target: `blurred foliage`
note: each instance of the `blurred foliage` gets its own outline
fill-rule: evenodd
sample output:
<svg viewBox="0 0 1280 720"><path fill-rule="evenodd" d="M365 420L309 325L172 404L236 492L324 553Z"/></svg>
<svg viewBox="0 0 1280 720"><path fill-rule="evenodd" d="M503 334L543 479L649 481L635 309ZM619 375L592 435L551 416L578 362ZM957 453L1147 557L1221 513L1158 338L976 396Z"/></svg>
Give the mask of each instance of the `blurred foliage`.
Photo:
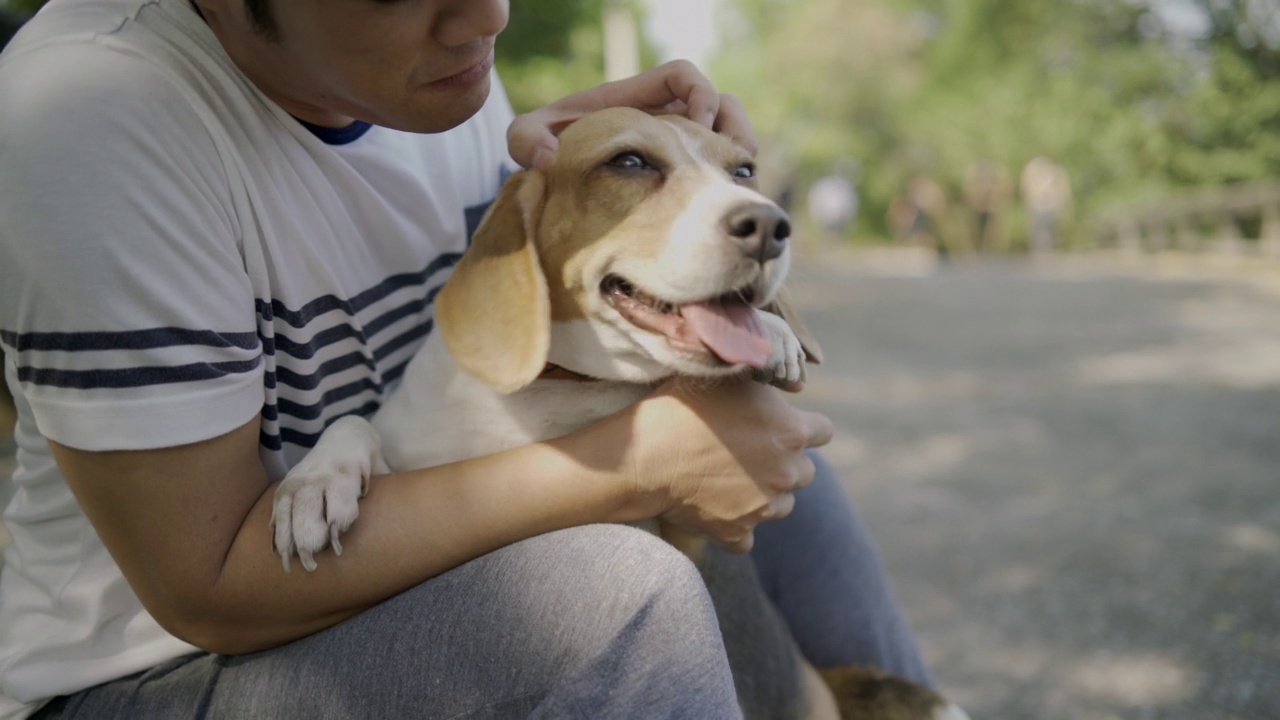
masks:
<svg viewBox="0 0 1280 720"><path fill-rule="evenodd" d="M800 187L842 162L857 164L863 207L861 234L884 234L886 210L913 176L928 176L939 182L953 202L962 197L965 173L984 159L998 162L1014 181L1029 159L1045 154L1063 164L1071 174L1077 210L1084 216L1106 204L1161 195L1176 189L1280 176L1280 17L1277 0L1202 0L1209 29L1198 34L1175 33L1163 16L1141 1L913 0L737 0L733 22L726 23L725 47L712 68L717 83L743 96L766 147L775 145L774 166L792 169Z"/></svg>
<svg viewBox="0 0 1280 720"><path fill-rule="evenodd" d="M27 15L34 14L45 2L45 0L7 0L7 2L0 2L0 3Z"/></svg>
<svg viewBox="0 0 1280 720"><path fill-rule="evenodd" d="M619 2L633 10L639 24L643 24L644 8L639 0L516 0L510 4L510 20L507 28L499 37L497 51L498 69L516 112L524 112L549 103L571 93L604 82L602 13L607 2ZM641 68L655 64L656 53L652 45L641 40Z"/></svg>
<svg viewBox="0 0 1280 720"><path fill-rule="evenodd" d="M605 0L517 0L511 3L508 27L499 37L496 53L498 70L517 113L531 110L577 90L603 82L603 32L600 18Z"/></svg>

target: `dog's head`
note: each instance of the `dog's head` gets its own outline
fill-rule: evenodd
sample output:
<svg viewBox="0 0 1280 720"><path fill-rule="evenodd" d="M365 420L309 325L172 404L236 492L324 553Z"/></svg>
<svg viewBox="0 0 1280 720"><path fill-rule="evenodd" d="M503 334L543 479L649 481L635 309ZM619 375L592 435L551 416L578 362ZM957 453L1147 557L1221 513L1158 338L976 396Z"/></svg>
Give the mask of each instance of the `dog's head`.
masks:
<svg viewBox="0 0 1280 720"><path fill-rule="evenodd" d="M656 117L624 107L592 113L564 129L556 162L548 171L521 171L507 181L436 302L437 324L452 355L465 370L504 393L533 382L548 361L595 378L648 383L673 375L714 376L735 373L768 360L769 344L754 309L777 309L778 294L790 264L790 221L779 207L757 191L751 155L731 141L681 116ZM798 334L812 355L817 348L798 325Z"/></svg>

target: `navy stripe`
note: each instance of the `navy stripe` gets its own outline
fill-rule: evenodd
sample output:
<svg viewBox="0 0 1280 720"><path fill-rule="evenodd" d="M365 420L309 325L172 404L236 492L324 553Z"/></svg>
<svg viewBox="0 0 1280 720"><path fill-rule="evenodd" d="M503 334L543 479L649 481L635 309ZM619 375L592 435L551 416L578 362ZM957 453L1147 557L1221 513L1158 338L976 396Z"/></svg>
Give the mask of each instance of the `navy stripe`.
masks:
<svg viewBox="0 0 1280 720"><path fill-rule="evenodd" d="M274 355L277 350L295 358L304 359L311 359L321 350L329 346L352 338L356 339L363 345L369 344L369 340L390 326L402 320L418 315L433 303L441 288L438 286L431 289L424 299L415 299L392 309L364 324L363 329L349 323L334 326L318 333L308 342L297 342L283 335L262 338L263 352L268 355Z"/></svg>
<svg viewBox="0 0 1280 720"><path fill-rule="evenodd" d="M365 332L369 337L373 337L390 326L406 318L413 317L423 312L433 300L439 288L432 290L425 299L416 299L389 311L365 324L364 328Z"/></svg>
<svg viewBox="0 0 1280 720"><path fill-rule="evenodd" d="M271 338L263 338L264 354L274 355L277 350L298 359L312 359L322 348L350 339L355 338L363 345L367 344L367 338L364 332L350 324L343 324L328 328L318 333L308 342L300 343L282 335L277 335Z"/></svg>
<svg viewBox="0 0 1280 720"><path fill-rule="evenodd" d="M361 351L355 351L326 361L320 365L316 372L308 375L299 374L287 368L277 366L275 376L278 383L302 390L313 390L319 387L327 376L345 371L354 367L363 366L376 373L376 365Z"/></svg>
<svg viewBox="0 0 1280 720"><path fill-rule="evenodd" d="M316 433L308 433L288 428L281 428L280 434L272 434L262 431L259 437L260 445L270 450L277 451L281 450L285 442L307 448L313 448L324 430ZM355 410L330 419L325 422L325 429L340 417L354 414L367 418L372 416L380 407L380 403L376 401L371 401L364 404Z"/></svg>
<svg viewBox="0 0 1280 720"><path fill-rule="evenodd" d="M141 367L106 370L84 370L80 371L47 369L24 366L17 369L18 381L53 387L81 389L102 388L131 388L215 379L230 375L250 372L260 364L261 356L250 360L213 363L197 363L167 367Z"/></svg>
<svg viewBox="0 0 1280 720"><path fill-rule="evenodd" d="M328 405L342 401L366 392L374 392L380 396L382 389L382 384L366 377L361 380L343 385L324 393L316 404L306 405L281 398L278 403L278 407L272 406L273 413L276 417L267 419L277 419L281 414L300 420L309 421L319 419Z"/></svg>
<svg viewBox="0 0 1280 720"><path fill-rule="evenodd" d="M422 271L395 275L347 300L333 295L325 295L308 302L297 310L290 309L278 300L267 301L255 300L257 312L268 321L278 317L293 327L301 328L320 315L339 309L348 315L353 316L373 303L404 287L424 284L432 275L457 263L461 253L447 253L439 256Z"/></svg>
<svg viewBox="0 0 1280 720"><path fill-rule="evenodd" d="M429 320L414 327L389 341L374 351L374 359L380 362L390 355L413 342L422 338L429 334L433 328L433 322Z"/></svg>
<svg viewBox="0 0 1280 720"><path fill-rule="evenodd" d="M398 381L405 371L412 360L412 356L392 368L383 374L383 381L387 384L392 384Z"/></svg>
<svg viewBox="0 0 1280 720"><path fill-rule="evenodd" d="M278 405L264 405L264 414L268 420L276 420L281 414L304 420L313 420L321 416L326 404L343 400L365 391L372 391L381 395L387 383L392 383L402 375L411 357L394 366L382 375L383 383L364 378L326 392L317 403L308 406L281 398ZM276 372L267 372L263 383L268 387L275 387L277 376L281 383L297 389L312 390L320 387L327 376L361 364L376 370L376 365L366 360L362 353L354 352L325 362L311 375L301 375L284 368L277 368ZM396 337L375 351L375 360L380 361L414 341L429 334L434 324L427 321Z"/></svg>
<svg viewBox="0 0 1280 720"><path fill-rule="evenodd" d="M31 351L64 351L137 350L189 345L223 348L257 349L259 342L255 332L232 333L171 327L160 327L131 331L40 332L18 333L0 329L0 341L20 352Z"/></svg>

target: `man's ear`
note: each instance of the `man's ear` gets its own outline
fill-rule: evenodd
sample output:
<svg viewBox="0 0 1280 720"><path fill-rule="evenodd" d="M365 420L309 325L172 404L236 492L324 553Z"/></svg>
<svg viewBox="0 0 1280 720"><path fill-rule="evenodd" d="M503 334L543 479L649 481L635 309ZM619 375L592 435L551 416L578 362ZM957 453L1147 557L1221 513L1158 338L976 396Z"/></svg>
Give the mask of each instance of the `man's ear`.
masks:
<svg viewBox="0 0 1280 720"><path fill-rule="evenodd" d="M550 303L534 240L546 183L538 171L522 171L511 176L477 228L471 244L435 301L436 324L452 356L463 369L500 392L510 393L532 382L545 367L550 339Z"/></svg>
<svg viewBox="0 0 1280 720"><path fill-rule="evenodd" d="M814 336L802 320L785 285L779 289L773 301L767 304L763 309L768 312L781 316L788 324L799 341L806 354L806 361L817 366L822 363L822 351Z"/></svg>

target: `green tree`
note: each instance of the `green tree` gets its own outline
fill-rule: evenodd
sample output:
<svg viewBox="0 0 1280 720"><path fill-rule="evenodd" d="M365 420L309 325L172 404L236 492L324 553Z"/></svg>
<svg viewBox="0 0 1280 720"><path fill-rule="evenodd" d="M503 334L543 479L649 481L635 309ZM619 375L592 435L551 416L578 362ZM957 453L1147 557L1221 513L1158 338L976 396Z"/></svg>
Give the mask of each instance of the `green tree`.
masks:
<svg viewBox="0 0 1280 720"><path fill-rule="evenodd" d="M865 229L883 234L885 210L911 176L930 175L958 200L966 171L980 160L996 160L1014 177L1031 158L1048 154L1070 170L1078 208L1085 215L1114 202L1153 197L1179 188L1280 176L1280 86L1276 78L1276 47L1280 45L1280 0L1202 0L1210 28L1201 36L1178 35L1162 25L1160 11L1141 2L986 0L791 0L738 0L737 24L727 25L728 45L713 66L715 79L743 96L767 146L781 146L802 182L828 170L836 158L853 158L861 167Z"/></svg>
<svg viewBox="0 0 1280 720"><path fill-rule="evenodd" d="M499 74L518 113L528 111L575 91L603 81L603 32L600 20L605 0L525 0L511 4L508 28L499 36L496 53Z"/></svg>
<svg viewBox="0 0 1280 720"><path fill-rule="evenodd" d="M604 59L602 14L607 0L520 0L510 5L510 23L498 39L497 54L498 69L516 112L523 112L547 104L573 92L604 82ZM651 44L641 37L641 66L653 66L656 54ZM638 0L622 0L641 21L644 15L643 3Z"/></svg>
<svg viewBox="0 0 1280 720"><path fill-rule="evenodd" d="M46 0L7 0L7 2L1 3L24 14L29 15L34 14L37 10L43 6Z"/></svg>

